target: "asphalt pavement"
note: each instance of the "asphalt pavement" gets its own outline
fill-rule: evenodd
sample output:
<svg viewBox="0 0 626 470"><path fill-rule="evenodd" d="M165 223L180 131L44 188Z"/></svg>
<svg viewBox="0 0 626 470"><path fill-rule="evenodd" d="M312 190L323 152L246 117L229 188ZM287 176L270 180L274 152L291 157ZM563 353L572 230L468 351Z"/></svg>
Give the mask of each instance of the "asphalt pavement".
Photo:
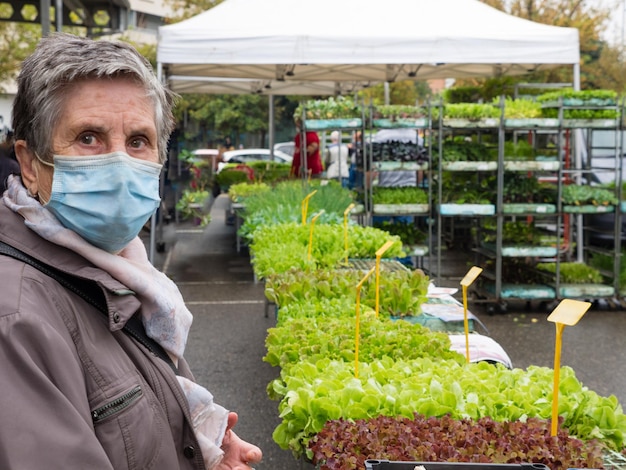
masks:
<svg viewBox="0 0 626 470"><path fill-rule="evenodd" d="M246 249L237 252L235 226L226 224L226 213L229 204L226 195L220 195L211 206L211 223L203 229L186 222L164 224L162 239L166 248L157 254L153 262L177 283L194 317L194 321L185 353L197 380L213 393L217 402L239 414L240 420L236 429L243 438L261 447L264 453L263 463L255 466L257 470L292 470L312 467L294 458L290 451L281 449L272 439L272 432L279 423L278 402L269 399L266 392L267 386L280 372L263 361L267 330L276 324L273 311L266 311L263 284L255 281ZM583 384L603 396L615 395L622 405L626 404L626 312L593 307L576 326L564 328L561 364L572 367ZM488 315L482 304L470 304L470 310L477 315L490 334L508 353L515 367L524 368L533 365L552 367L554 363L556 325L545 320L550 312L539 306L509 304L507 312Z"/></svg>

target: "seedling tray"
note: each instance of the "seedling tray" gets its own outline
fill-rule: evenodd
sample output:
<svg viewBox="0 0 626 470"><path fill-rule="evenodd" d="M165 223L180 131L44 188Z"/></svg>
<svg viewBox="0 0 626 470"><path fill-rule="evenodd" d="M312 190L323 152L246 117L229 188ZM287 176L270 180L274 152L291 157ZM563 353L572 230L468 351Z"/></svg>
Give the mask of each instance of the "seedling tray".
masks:
<svg viewBox="0 0 626 470"><path fill-rule="evenodd" d="M445 462L405 462L382 460L374 460L370 459L365 461L365 470L416 470L416 468L428 470L549 470L549 467L543 464L532 463L510 464L495 464L473 463Z"/></svg>

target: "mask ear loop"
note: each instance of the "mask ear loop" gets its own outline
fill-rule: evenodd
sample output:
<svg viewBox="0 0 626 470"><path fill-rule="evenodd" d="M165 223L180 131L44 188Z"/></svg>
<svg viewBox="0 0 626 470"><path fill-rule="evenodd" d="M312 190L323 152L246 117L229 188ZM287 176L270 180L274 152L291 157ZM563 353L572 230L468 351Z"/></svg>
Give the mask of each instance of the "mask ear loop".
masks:
<svg viewBox="0 0 626 470"><path fill-rule="evenodd" d="M54 164L43 160L36 151L33 151L34 154L39 162L40 163L46 166L54 168ZM30 188L27 188L27 195L39 201L43 204L45 204L45 202L40 198L39 194L33 194L30 190Z"/></svg>
<svg viewBox="0 0 626 470"><path fill-rule="evenodd" d="M53 167L54 169L54 164L43 160L38 154L35 150L34 152L33 152L39 162L49 167Z"/></svg>

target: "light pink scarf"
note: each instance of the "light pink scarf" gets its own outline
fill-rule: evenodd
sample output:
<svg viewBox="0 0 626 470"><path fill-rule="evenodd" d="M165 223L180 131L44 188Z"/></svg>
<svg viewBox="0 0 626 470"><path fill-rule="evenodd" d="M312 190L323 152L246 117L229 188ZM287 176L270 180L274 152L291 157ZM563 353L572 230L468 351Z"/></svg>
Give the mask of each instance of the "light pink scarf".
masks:
<svg viewBox="0 0 626 470"><path fill-rule="evenodd" d="M11 209L25 218L25 225L47 240L76 252L135 292L141 303L141 316L147 335L161 345L176 364L183 355L192 318L176 285L166 275L159 271L149 262L143 242L137 237L119 254L112 254L90 244L77 234L63 226L56 217L34 198L29 196L19 177L9 176L8 188L3 197L4 203ZM221 444L227 427L228 411L219 405L214 403L212 394L202 386L184 377L176 376L188 401L193 425L207 468L211 469L219 463L223 455Z"/></svg>

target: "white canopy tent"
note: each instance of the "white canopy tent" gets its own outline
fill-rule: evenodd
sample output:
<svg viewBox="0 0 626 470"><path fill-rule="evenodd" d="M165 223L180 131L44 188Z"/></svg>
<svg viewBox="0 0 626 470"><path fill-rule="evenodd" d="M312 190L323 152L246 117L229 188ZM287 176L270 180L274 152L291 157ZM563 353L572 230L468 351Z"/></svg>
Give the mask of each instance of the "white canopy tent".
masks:
<svg viewBox="0 0 626 470"><path fill-rule="evenodd" d="M523 74L560 65L572 65L574 89L579 89L579 35L577 29L543 25L506 14L475 0L226 0L215 7L187 20L159 28L157 51L157 70L160 77L165 78L173 90L180 93L252 93L274 95L337 95L383 82ZM273 132L270 128L270 149L273 142Z"/></svg>
<svg viewBox="0 0 626 470"><path fill-rule="evenodd" d="M574 85L578 85L579 37L577 29L543 25L506 14L475 0L310 0L227 0L217 6L188 20L159 28L157 60L175 91L183 87L189 93L193 77L210 77L215 87L241 88L241 84L228 79L254 79L264 84L254 92L277 94L282 82L296 82L305 90L308 82L352 83L358 86L409 79L454 78L481 76L517 75L557 65L574 65ZM197 88L208 91L207 81L196 80Z"/></svg>

